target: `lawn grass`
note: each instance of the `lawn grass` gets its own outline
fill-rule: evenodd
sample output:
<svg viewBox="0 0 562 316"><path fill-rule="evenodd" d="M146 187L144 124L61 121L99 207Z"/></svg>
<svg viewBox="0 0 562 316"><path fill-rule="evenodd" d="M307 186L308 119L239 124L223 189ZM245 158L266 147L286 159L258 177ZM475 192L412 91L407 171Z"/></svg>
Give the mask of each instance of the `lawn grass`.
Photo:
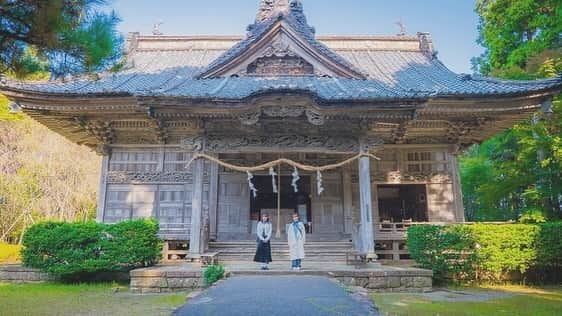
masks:
<svg viewBox="0 0 562 316"><path fill-rule="evenodd" d="M20 256L21 246L15 245L11 245L3 243L0 243L0 264L12 263L16 263L20 261Z"/></svg>
<svg viewBox="0 0 562 316"><path fill-rule="evenodd" d="M484 291L490 291L502 293L505 297L491 300L470 302L464 301L452 301L432 299L424 295L410 294L373 294L372 298L383 315L389 315L406 316L410 315L421 316L431 315L448 316L472 316L489 315L500 316L504 315L515 316L525 316L529 315L538 316L551 316L562 315L562 287L533 288L521 286L495 286L489 287L464 289L454 288L455 291L471 292L476 293Z"/></svg>
<svg viewBox="0 0 562 316"><path fill-rule="evenodd" d="M178 307L185 303L187 293L138 295L130 293L125 286L114 284L91 284L69 285L49 283L45 284L25 284L21 285L0 283L0 315L114 315L169 315Z"/></svg>

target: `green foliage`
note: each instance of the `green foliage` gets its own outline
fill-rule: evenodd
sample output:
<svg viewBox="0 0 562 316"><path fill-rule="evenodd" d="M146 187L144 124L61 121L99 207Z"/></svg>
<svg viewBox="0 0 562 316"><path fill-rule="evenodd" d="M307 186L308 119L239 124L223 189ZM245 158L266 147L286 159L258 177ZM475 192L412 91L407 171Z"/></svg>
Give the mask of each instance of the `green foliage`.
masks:
<svg viewBox="0 0 562 316"><path fill-rule="evenodd" d="M474 260L474 254L466 250L475 249L475 243L467 226L450 226L446 227L429 225L412 226L408 231L407 247L411 256L422 268L431 269L434 273L434 277L437 282L441 282L449 274L457 275L462 278L471 278L472 271L471 267Z"/></svg>
<svg viewBox="0 0 562 316"><path fill-rule="evenodd" d="M221 265L209 265L205 270L203 275L206 285L210 286L211 285L215 283L219 280L223 278L225 273L224 267Z"/></svg>
<svg viewBox="0 0 562 316"><path fill-rule="evenodd" d="M562 99L558 95L553 104L554 115L547 116L539 112L533 120L527 120L471 149L460 160L464 200L468 220L476 221L516 220L523 216L524 221L530 220L529 209L538 210L548 220L562 220ZM511 79L533 79L554 77L562 71L562 2L558 0L478 0L476 10L480 17L479 27L480 35L478 42L486 49L486 53L474 60L476 70L482 74Z"/></svg>
<svg viewBox="0 0 562 316"><path fill-rule="evenodd" d="M49 273L66 278L86 277L97 273L108 272L119 272L128 271L134 268L154 265L159 260L161 253L161 241L157 238L158 224L152 220L139 220L112 224L102 224L93 222L81 223L65 223L47 222L34 225L24 234L22 256L24 265L42 270Z"/></svg>
<svg viewBox="0 0 562 316"><path fill-rule="evenodd" d="M539 224L547 222L547 221L542 211L542 210L536 208L533 208L526 210L523 215L519 218L519 222L525 224Z"/></svg>
<svg viewBox="0 0 562 316"><path fill-rule="evenodd" d="M501 282L510 279L514 274L525 276L532 270L535 274L545 274L553 268L562 268L562 222L537 225L513 224L500 225L488 224L442 226L417 226L409 228L407 245L412 258L423 268L432 269L437 283L451 277L461 281L474 281Z"/></svg>
<svg viewBox="0 0 562 316"><path fill-rule="evenodd" d="M478 42L487 49L484 55L475 60L476 68L483 74L493 73L502 77L520 78L529 77L529 72L525 70L531 58L549 49L556 49L562 47L562 3L558 0L478 0L476 10L480 17L479 29L480 33Z"/></svg>
<svg viewBox="0 0 562 316"><path fill-rule="evenodd" d="M479 279L489 280L498 282L508 277L510 273L515 272L524 274L536 261L537 257L537 245L535 244L540 230L540 226L534 225L512 224L514 225L499 225L478 224L476 225L468 226L477 245L475 250L476 258L475 264Z"/></svg>
<svg viewBox="0 0 562 316"><path fill-rule="evenodd" d="M540 225L540 230L537 243L540 247L538 248L537 257L538 264L542 267L551 267L559 269L562 268L562 222L557 222L553 223L547 223Z"/></svg>
<svg viewBox="0 0 562 316"><path fill-rule="evenodd" d="M10 71L18 77L25 77L30 73L36 73L46 56L49 60L53 76L61 76L68 73L88 72L106 68L119 58L120 47L123 39L116 33L116 24L120 21L113 12L107 13L101 10L101 6L108 4L106 0L51 0L39 1L9 0L1 2L0 37L0 72ZM37 50L37 58L27 58L26 51L31 47Z"/></svg>

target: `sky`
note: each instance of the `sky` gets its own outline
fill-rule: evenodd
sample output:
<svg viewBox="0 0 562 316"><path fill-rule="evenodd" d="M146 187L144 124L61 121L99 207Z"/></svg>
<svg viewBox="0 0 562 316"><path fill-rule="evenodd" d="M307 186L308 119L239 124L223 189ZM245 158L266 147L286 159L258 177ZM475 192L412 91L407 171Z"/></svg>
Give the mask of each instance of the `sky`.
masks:
<svg viewBox="0 0 562 316"><path fill-rule="evenodd" d="M476 42L478 17L474 10L476 0L302 0L309 24L315 28L318 35L394 35L400 32L396 22L401 21L405 24L409 34L414 35L418 32L428 32L432 35L435 47L439 53L439 57L449 68L458 73L471 73L470 58L482 54L483 50ZM122 33L137 32L144 34L151 34L154 23L162 22L160 29L165 35L243 35L248 24L253 23L260 0L113 0L110 4L122 20L118 28Z"/></svg>

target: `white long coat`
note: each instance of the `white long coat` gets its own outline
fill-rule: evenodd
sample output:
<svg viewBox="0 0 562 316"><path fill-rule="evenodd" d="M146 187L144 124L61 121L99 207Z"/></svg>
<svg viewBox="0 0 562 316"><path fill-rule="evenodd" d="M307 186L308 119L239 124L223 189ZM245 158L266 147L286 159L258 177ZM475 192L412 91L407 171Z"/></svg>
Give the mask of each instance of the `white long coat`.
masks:
<svg viewBox="0 0 562 316"><path fill-rule="evenodd" d="M304 224L300 221L298 224L300 231L297 231L297 236L295 239L294 227L292 223L288 225L287 231L288 241L290 253L290 260L304 259L305 257L304 245L306 241L306 232Z"/></svg>

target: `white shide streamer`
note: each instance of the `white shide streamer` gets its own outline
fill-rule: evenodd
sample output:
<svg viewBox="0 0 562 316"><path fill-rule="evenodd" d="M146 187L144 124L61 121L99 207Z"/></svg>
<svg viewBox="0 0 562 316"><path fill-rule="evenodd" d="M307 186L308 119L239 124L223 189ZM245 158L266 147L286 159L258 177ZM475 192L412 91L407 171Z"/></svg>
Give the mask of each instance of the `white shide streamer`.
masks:
<svg viewBox="0 0 562 316"><path fill-rule="evenodd" d="M254 177L252 173L248 171L247 172L248 178L248 182L249 188L252 193L253 197L256 198L258 190L256 189L254 184L253 184L252 180Z"/></svg>
<svg viewBox="0 0 562 316"><path fill-rule="evenodd" d="M291 185L293 186L295 194L296 193L298 193L298 185L297 183L300 179L299 173L297 168L295 167L293 172L292 174L293 180L292 178L292 183Z"/></svg>
<svg viewBox="0 0 562 316"><path fill-rule="evenodd" d="M318 195L320 195L324 192L324 188L322 184L322 175L320 171L317 171L317 191Z"/></svg>
<svg viewBox="0 0 562 316"><path fill-rule="evenodd" d="M273 167L272 166L269 170L269 175L273 176L272 177L272 183L273 193L278 193L277 185L276 183L276 179L277 173L275 172Z"/></svg>

